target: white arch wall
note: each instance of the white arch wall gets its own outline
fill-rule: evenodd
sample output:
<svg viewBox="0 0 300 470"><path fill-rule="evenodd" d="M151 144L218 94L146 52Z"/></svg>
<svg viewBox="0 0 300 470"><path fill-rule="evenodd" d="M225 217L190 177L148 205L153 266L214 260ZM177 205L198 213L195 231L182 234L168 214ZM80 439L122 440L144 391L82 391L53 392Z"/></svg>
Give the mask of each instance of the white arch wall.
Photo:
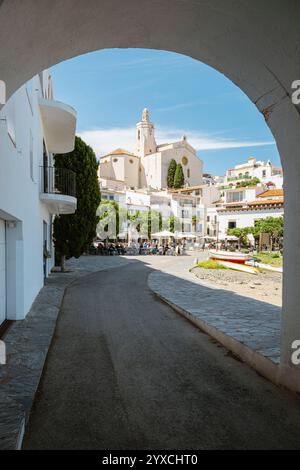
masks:
<svg viewBox="0 0 300 470"><path fill-rule="evenodd" d="M103 48L122 47L138 47L169 50L185 54L209 64L224 74L241 88L264 115L268 124L276 139L285 172L286 200L285 212L286 216L284 293L284 317L282 359L280 380L300 390L300 376L299 367L291 365L291 338L300 339L300 277L299 273L300 257L300 243L298 233L300 226L300 160L299 156L300 142L299 110L291 103L291 83L296 79L300 79L300 30L299 26L300 2L293 0L176 0L51 0L22 0L0 0L0 78L6 82L8 96L29 78L43 69L61 61L83 53Z"/></svg>
<svg viewBox="0 0 300 470"><path fill-rule="evenodd" d="M297 61L299 54L298 42L299 38L298 22L300 11L300 3L292 0L225 0L150 0L85 0L38 0L23 0L3 0L0 4L0 77L7 82L8 96L29 78L43 69L68 58L94 50L115 47L140 47L169 50L189 55L211 65L222 72L243 89L254 103L264 94L272 92L273 101L289 90L291 81L300 71Z"/></svg>

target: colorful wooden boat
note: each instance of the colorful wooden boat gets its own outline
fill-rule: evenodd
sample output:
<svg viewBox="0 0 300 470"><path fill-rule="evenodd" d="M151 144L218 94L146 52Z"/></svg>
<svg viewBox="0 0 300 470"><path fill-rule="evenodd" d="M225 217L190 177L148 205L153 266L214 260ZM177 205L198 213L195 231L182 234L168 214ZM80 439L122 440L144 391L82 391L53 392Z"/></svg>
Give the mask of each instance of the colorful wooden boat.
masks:
<svg viewBox="0 0 300 470"><path fill-rule="evenodd" d="M218 262L227 268L251 274L257 275L259 272L260 271L256 268L255 267L239 263L234 262L230 262L221 260L218 260Z"/></svg>
<svg viewBox="0 0 300 470"><path fill-rule="evenodd" d="M238 252L234 252L219 250L209 250L209 257L212 259L218 260L222 260L235 263L245 264L245 262L250 260L254 257L253 256L249 254Z"/></svg>

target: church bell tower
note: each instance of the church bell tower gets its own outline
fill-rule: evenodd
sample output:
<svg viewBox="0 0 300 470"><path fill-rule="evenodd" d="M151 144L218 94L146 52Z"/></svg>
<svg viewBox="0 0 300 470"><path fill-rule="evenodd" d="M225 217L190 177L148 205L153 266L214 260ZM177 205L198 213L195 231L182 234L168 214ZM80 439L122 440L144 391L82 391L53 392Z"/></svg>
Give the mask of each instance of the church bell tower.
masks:
<svg viewBox="0 0 300 470"><path fill-rule="evenodd" d="M154 133L154 125L150 122L149 117L149 112L147 108L145 108L142 113L142 118L141 122L137 123L136 128L136 154L141 157L143 157L149 154L156 152L157 145L155 140Z"/></svg>

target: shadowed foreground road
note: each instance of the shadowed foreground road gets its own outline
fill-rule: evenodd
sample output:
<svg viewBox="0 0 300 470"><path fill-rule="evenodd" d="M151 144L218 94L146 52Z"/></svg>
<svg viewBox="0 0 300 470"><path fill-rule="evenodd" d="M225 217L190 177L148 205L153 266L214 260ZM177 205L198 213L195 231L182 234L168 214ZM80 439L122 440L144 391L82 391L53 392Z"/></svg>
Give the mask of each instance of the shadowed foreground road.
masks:
<svg viewBox="0 0 300 470"><path fill-rule="evenodd" d="M232 357L221 347L166 305L157 300L147 286L147 276L151 270L144 263L133 261L125 266L93 274L78 280L67 289L44 373L24 441L24 449L161 449L300 448L300 400L295 396L271 384L245 365Z"/></svg>

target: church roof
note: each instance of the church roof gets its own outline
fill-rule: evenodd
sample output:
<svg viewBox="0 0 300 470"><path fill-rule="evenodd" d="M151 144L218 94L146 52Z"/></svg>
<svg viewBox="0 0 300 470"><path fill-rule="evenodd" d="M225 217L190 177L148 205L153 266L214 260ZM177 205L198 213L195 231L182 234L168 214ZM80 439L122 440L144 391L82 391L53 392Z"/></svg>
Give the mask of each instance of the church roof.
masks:
<svg viewBox="0 0 300 470"><path fill-rule="evenodd" d="M137 156L127 150L120 148L118 148L114 150L101 157L101 158L106 157L112 155L123 155L123 154L132 156L136 157Z"/></svg>

